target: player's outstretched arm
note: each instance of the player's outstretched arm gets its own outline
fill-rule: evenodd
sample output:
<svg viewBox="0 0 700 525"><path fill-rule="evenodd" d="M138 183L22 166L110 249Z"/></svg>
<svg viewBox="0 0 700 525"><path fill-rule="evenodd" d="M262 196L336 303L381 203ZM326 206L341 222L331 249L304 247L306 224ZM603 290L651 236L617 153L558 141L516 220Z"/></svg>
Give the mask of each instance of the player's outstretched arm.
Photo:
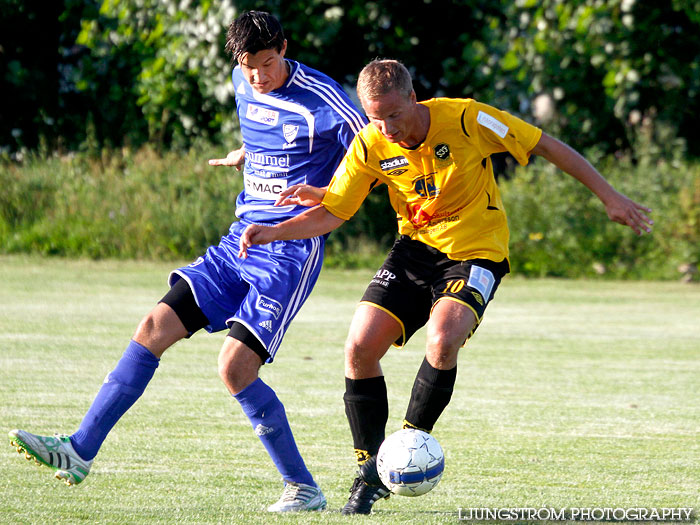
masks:
<svg viewBox="0 0 700 525"><path fill-rule="evenodd" d="M315 206L321 203L326 192L327 187L320 188L305 184L296 184L279 193L280 195L275 203L275 206L298 205L309 207Z"/></svg>
<svg viewBox="0 0 700 525"><path fill-rule="evenodd" d="M593 166L581 155L572 148L560 141L542 132L542 137L530 153L541 156L581 182L593 192L602 202L610 219L633 229L637 235L650 232L653 221L646 214L651 212L651 209L632 200L615 190Z"/></svg>
<svg viewBox="0 0 700 525"><path fill-rule="evenodd" d="M208 162L209 165L214 166L234 166L239 172L243 165L245 157L245 149L243 146L237 150L232 151L228 154L226 158L220 159L210 159Z"/></svg>
<svg viewBox="0 0 700 525"><path fill-rule="evenodd" d="M305 211L297 216L272 226L266 226L258 224L251 224L244 230L239 242L239 258L246 258L248 248L255 244L266 244L278 240L304 239L323 235L337 228L345 221L337 217L320 205Z"/></svg>

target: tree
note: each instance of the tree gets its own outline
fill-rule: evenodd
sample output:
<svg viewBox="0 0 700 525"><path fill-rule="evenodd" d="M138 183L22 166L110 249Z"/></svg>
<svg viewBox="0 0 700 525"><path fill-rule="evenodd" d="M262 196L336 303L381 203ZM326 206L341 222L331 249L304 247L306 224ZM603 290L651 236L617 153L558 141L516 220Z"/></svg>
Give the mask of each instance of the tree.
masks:
<svg viewBox="0 0 700 525"><path fill-rule="evenodd" d="M173 0L104 0L98 16L91 20L84 20L77 42L90 50L90 64L83 63L83 75L93 80L84 90L95 92L106 89L104 96L118 109L124 106L139 107L142 125L130 130L126 121L122 134L136 142L148 140L163 146L186 146L195 138L220 139L221 133L232 133L236 124L231 120L233 92L230 81L230 68L223 52L226 28L236 12L232 1L204 1L196 3ZM120 120L118 115L110 115L105 124Z"/></svg>
<svg viewBox="0 0 700 525"><path fill-rule="evenodd" d="M0 74L4 93L0 99L0 147L5 150L19 146L34 148L39 144L39 137L50 134L58 109L58 98L59 84L57 71L59 42L61 35L57 21L64 7L63 2L58 1L45 4L36 0L1 0L0 5Z"/></svg>
<svg viewBox="0 0 700 525"><path fill-rule="evenodd" d="M407 4L398 0L238 0L167 0L61 0L44 5L36 0L0 0L0 69L8 96L3 97L0 144L4 151L37 147L43 136L46 147L115 146L155 142L162 147L186 147L198 139L220 142L235 131L229 60L224 51L225 31L232 17L246 9L268 9L281 19L290 43L289 55L329 74L353 92L357 72L374 57L398 58L414 73L417 97L450 96L474 97L534 121L578 148L594 146L606 152L628 151L640 143L640 135L663 150L676 136L687 142L690 154L700 155L695 124L700 102L700 12L697 1L675 0L659 4L634 0L454 0L448 3L424 0Z"/></svg>

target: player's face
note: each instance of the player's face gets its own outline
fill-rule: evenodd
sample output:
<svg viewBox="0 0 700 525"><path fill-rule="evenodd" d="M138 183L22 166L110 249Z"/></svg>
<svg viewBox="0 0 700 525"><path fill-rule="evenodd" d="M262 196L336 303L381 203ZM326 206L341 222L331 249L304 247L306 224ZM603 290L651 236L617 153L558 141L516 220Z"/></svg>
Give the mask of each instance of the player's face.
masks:
<svg viewBox="0 0 700 525"><path fill-rule="evenodd" d="M361 98L361 104L369 120L382 134L389 142L410 147L422 142L425 136L421 129L421 123L418 115L415 91L407 96L396 90L392 91L375 99Z"/></svg>
<svg viewBox="0 0 700 525"><path fill-rule="evenodd" d="M268 93L282 86L285 82L288 76L288 72L287 65L284 58L287 46L286 39L280 52L275 49L268 49L262 50L256 53L245 53L240 56L239 62L243 75L255 91L262 94Z"/></svg>

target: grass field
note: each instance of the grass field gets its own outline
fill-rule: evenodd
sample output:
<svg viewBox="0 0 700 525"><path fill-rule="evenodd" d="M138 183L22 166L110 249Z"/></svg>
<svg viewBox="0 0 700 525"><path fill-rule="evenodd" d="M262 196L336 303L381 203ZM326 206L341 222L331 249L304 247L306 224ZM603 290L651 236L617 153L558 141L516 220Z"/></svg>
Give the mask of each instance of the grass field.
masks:
<svg viewBox="0 0 700 525"><path fill-rule="evenodd" d="M167 351L146 393L109 435L85 483L70 488L52 479L50 470L26 461L8 445L3 449L0 500L0 522L7 523L457 523L459 508L692 507L700 513L700 286L669 283L505 279L478 332L460 357L457 391L434 432L446 452L446 470L440 485L428 495L414 499L398 497L377 503L373 517L348 518L339 514L354 474L351 440L343 408L342 346L352 312L372 271L324 271L318 286L290 331L274 365L263 367L262 376L285 404L300 449L329 500L328 512L287 516L268 515L263 510L281 494L282 483L240 409L217 378L216 358L223 335L199 334ZM106 373L115 365L140 318L164 292L169 264L0 257L0 380L2 432L18 427L38 433L71 432L76 429ZM383 361L390 398L389 430L399 429L426 335L421 330L404 350L392 350Z"/></svg>

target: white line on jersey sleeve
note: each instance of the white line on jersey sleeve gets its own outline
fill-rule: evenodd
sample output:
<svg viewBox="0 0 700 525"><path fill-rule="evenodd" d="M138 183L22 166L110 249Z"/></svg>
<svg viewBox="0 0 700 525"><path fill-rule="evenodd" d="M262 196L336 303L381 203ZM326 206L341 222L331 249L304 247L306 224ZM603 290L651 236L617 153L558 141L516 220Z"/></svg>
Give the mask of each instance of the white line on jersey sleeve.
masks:
<svg viewBox="0 0 700 525"><path fill-rule="evenodd" d="M328 84L308 76L300 69L298 73L295 77L295 83L301 87L315 93L319 96L333 108L351 126L355 134L359 132L364 126L363 119L356 109L342 99L336 91Z"/></svg>

